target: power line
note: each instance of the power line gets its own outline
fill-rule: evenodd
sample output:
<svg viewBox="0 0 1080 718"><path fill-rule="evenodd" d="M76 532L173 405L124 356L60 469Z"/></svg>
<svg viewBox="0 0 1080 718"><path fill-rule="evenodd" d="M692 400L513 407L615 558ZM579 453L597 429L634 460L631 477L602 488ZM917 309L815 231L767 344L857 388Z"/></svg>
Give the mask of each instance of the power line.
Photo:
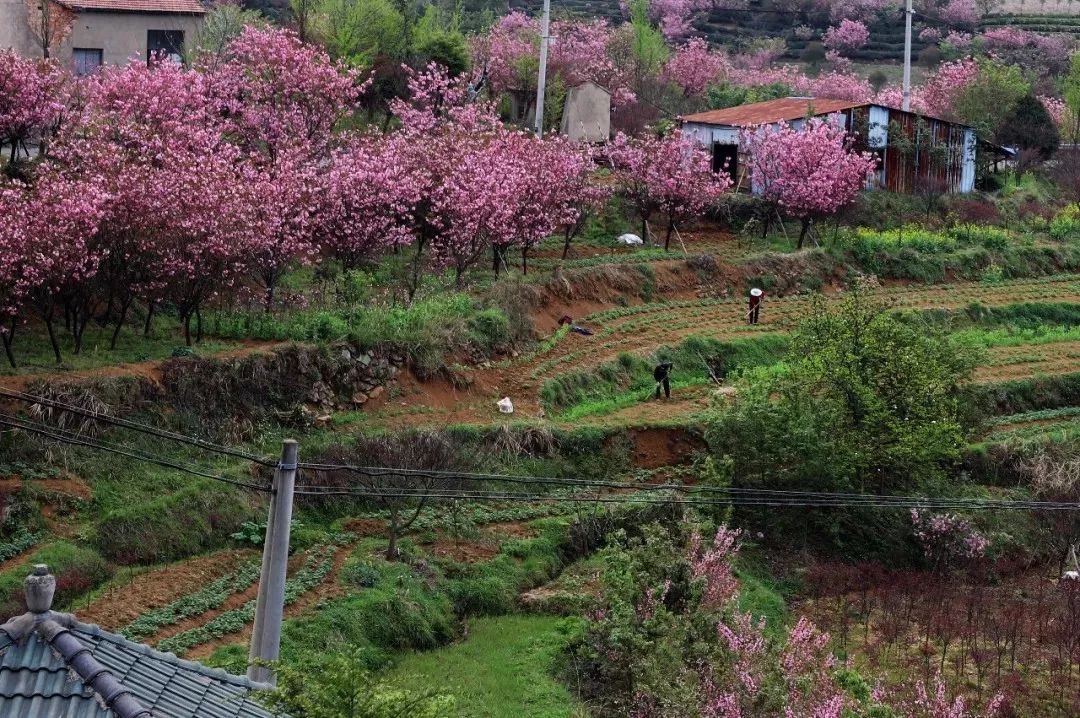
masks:
<svg viewBox="0 0 1080 718"><path fill-rule="evenodd" d="M645 484L608 480L516 476L512 475L340 465L314 464L301 464L302 468L324 471L343 470L374 478L395 476L425 478L434 480L506 483L657 492L669 491L692 495L707 494L774 500L832 501L840 505L895 505L903 507L934 506L953 508L1040 508L1062 502L1012 501L956 497L931 497L758 488L701 486L678 484ZM340 492L334 495L376 495L370 491L321 485L306 484L297 487L297 492L306 495L331 492ZM1070 507L1080 508L1080 504L1066 504Z"/></svg>
<svg viewBox="0 0 1080 718"><path fill-rule="evenodd" d="M661 505L673 504L707 506L744 506L806 508L916 508L990 510L1028 510L1073 511L1080 510L1080 504L1064 502L997 501L977 503L960 503L916 497L899 497L905 501L870 501L858 502L823 499L815 500L810 498L794 499L736 496L725 498L700 499L690 498L600 494L573 496L481 491L451 491L399 490L353 491L342 489L332 489L325 491L312 491L310 487L297 487L295 495L316 496L354 496L360 498L399 498L510 501L520 501L536 503L607 503Z"/></svg>
<svg viewBox="0 0 1080 718"><path fill-rule="evenodd" d="M90 439L71 432L44 424L25 420L0 412L0 424L31 433L64 443L90 448L181 471L186 473L239 487L257 491L269 491L267 486L229 479L220 475L207 472L195 467L164 458L125 447L120 447L100 441Z"/></svg>
<svg viewBox="0 0 1080 718"><path fill-rule="evenodd" d="M186 435L137 422L112 416L57 400L8 389L0 388L0 397L5 397L31 404L38 404L87 417L113 426L130 429L142 433L195 447L216 453L243 459L268 467L277 466L275 462L229 447L216 444Z"/></svg>

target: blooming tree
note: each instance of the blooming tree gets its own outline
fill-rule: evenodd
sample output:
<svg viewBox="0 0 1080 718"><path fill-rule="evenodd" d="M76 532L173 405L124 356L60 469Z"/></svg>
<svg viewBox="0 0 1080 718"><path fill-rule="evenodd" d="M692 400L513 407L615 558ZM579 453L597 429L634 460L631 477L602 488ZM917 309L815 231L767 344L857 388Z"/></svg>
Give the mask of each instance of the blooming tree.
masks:
<svg viewBox="0 0 1080 718"><path fill-rule="evenodd" d="M695 144L692 139L676 132L664 137L629 138L621 133L615 138L608 151L614 171L616 191L628 200L641 221L643 239L649 237L648 221L658 212L666 221L665 249L669 248L671 237L678 221L698 215L714 204L733 182L726 172L712 172L710 155Z"/></svg>
<svg viewBox="0 0 1080 718"><path fill-rule="evenodd" d="M702 95L710 86L715 84L724 77L729 66L727 59L722 53L710 50L706 41L701 38L693 38L675 50L665 66L664 74L667 79L682 89L685 96L689 97Z"/></svg>
<svg viewBox="0 0 1080 718"><path fill-rule="evenodd" d="M319 179L323 194L318 223L319 248L322 255L339 260L345 269L351 269L389 249L409 244L412 239L413 213L421 199L418 187L408 165L399 154L400 143L373 136L354 137L334 154L331 165Z"/></svg>
<svg viewBox="0 0 1080 718"><path fill-rule="evenodd" d="M354 71L333 64L325 51L302 42L288 31L248 26L229 45L224 58L206 69L208 93L213 114L221 119L221 131L243 151L244 178L261 198L253 208L251 233L258 245L251 247L250 259L254 275L264 284L266 311L273 307L275 289L284 271L294 262L307 263L314 257L320 194L316 189L320 163L328 161L334 140L333 129L352 112L365 86Z"/></svg>
<svg viewBox="0 0 1080 718"><path fill-rule="evenodd" d="M840 53L847 53L865 46L869 39L869 30L865 24L856 20L844 19L838 25L828 28L823 36L823 42L826 47Z"/></svg>
<svg viewBox="0 0 1080 718"><path fill-rule="evenodd" d="M836 122L814 118L798 128L785 123L748 129L742 133L741 145L748 158L751 181L754 191L803 222L797 245L801 249L814 219L834 213L852 202L875 170L877 160L869 153L853 151L847 131Z"/></svg>
<svg viewBox="0 0 1080 718"><path fill-rule="evenodd" d="M940 16L943 21L949 24L963 26L970 29L974 27L979 21L979 13L976 7L974 0L949 0L940 11Z"/></svg>
<svg viewBox="0 0 1080 718"><path fill-rule="evenodd" d="M921 546L927 559L931 562L935 570L944 571L955 566L957 562L968 561L984 557L990 541L966 519L951 513L932 514L918 509L911 509L911 516L914 535Z"/></svg>
<svg viewBox="0 0 1080 718"><path fill-rule="evenodd" d="M0 51L0 152L5 146L10 148L9 161L14 162L20 150L25 150L27 142L42 138L58 120L65 106L63 96L64 76L55 62L23 58L12 49Z"/></svg>

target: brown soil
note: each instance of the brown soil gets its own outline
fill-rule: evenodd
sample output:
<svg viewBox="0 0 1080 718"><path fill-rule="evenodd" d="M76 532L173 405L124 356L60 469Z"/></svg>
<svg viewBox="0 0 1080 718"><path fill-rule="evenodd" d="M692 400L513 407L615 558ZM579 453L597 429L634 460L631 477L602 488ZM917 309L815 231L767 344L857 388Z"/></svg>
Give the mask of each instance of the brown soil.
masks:
<svg viewBox="0 0 1080 718"><path fill-rule="evenodd" d="M39 548L40 544L36 544L23 552L0 563L0 573L21 565L32 554Z"/></svg>
<svg viewBox="0 0 1080 718"><path fill-rule="evenodd" d="M78 612L80 620L97 624L110 631L115 631L130 623L143 613L166 605L197 590L206 584L234 570L245 560L250 560L257 552L249 550L225 550L209 556L199 557L135 576L122 585L115 584L86 608Z"/></svg>
<svg viewBox="0 0 1080 718"><path fill-rule="evenodd" d="M345 530L362 537L381 536L386 532L386 520L367 518L357 518L351 520L344 525Z"/></svg>
<svg viewBox="0 0 1080 718"><path fill-rule="evenodd" d="M663 428L634 429L627 433L634 442L633 459L635 466L645 469L652 469L682 463L693 451L703 449L704 445L702 441L693 437L681 429Z"/></svg>
<svg viewBox="0 0 1080 718"><path fill-rule="evenodd" d="M466 563L474 563L490 559L497 555L499 551L497 542L483 543L445 537L440 537L435 543L425 546L426 550L435 557Z"/></svg>

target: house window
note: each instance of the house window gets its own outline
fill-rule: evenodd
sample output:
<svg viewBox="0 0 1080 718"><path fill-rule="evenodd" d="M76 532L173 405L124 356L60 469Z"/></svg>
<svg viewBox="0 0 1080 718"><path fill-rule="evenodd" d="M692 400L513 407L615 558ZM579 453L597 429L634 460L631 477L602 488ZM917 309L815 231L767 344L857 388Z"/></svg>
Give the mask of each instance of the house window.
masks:
<svg viewBox="0 0 1080 718"><path fill-rule="evenodd" d="M99 48L98 49L84 48L73 48L73 65L74 73L78 76L83 76L91 74L97 70L103 63L103 50Z"/></svg>
<svg viewBox="0 0 1080 718"><path fill-rule="evenodd" d="M182 62L182 57L184 42L184 32L175 30L148 30L147 41L147 62L151 62L156 58L166 57L173 61L178 63Z"/></svg>

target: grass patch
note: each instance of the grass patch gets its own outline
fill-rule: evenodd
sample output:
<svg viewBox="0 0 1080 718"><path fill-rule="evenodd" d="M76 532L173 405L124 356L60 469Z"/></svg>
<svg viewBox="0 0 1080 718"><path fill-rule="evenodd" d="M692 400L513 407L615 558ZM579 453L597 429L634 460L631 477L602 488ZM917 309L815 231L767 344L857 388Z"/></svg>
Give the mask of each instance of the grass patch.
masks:
<svg viewBox="0 0 1080 718"><path fill-rule="evenodd" d="M405 686L440 686L456 697L455 715L465 718L565 718L578 714L581 708L570 692L553 677L553 665L567 640L566 622L556 617L522 615L477 619L470 622L468 639L440 650L404 656L387 676L389 680Z"/></svg>

